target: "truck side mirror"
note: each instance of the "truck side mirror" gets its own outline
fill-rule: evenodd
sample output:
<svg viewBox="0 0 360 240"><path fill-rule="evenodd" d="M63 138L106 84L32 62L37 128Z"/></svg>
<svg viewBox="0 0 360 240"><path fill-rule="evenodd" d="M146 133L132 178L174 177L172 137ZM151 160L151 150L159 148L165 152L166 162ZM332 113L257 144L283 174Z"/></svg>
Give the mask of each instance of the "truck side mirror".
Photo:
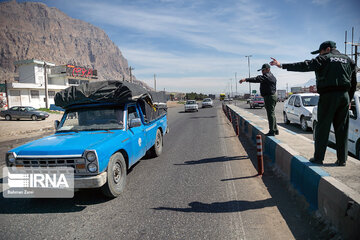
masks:
<svg viewBox="0 0 360 240"><path fill-rule="evenodd" d="M139 118L133 118L135 119L131 119L129 124L129 128L132 128L141 126L142 122L141 124L141 119Z"/></svg>
<svg viewBox="0 0 360 240"><path fill-rule="evenodd" d="M60 123L59 120L55 120L54 123L55 130L58 129Z"/></svg>

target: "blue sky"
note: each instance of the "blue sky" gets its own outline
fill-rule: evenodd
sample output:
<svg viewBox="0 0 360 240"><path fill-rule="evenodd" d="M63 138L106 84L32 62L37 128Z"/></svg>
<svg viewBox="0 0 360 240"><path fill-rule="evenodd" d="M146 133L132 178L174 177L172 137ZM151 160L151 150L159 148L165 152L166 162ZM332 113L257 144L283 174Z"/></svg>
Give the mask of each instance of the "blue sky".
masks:
<svg viewBox="0 0 360 240"><path fill-rule="evenodd" d="M270 1L262 0L168 0L94 1L89 0L79 1L41 1L52 7L56 7L70 16L90 23L103 29L119 48L131 66L135 68L133 72L137 78L153 86L153 77L156 73L158 89L173 91L212 93L229 92L231 82L235 93L235 72L238 80L243 77L248 77L248 64L246 55L253 55L250 59L250 76L256 76L262 64L270 61L270 57L275 57L281 62L294 62L312 58L311 51L318 49L321 42L328 40L336 41L339 51L344 52L344 40L345 30L349 31L347 40L351 40L351 28L355 27L354 41L360 42L360 1L334 0L305 0L301 1L289 0ZM278 81L278 89L284 89L288 86L301 86L314 77L314 73L297 73L271 68ZM249 91L248 83L237 86L239 93ZM256 84L252 84L252 89L258 89Z"/></svg>

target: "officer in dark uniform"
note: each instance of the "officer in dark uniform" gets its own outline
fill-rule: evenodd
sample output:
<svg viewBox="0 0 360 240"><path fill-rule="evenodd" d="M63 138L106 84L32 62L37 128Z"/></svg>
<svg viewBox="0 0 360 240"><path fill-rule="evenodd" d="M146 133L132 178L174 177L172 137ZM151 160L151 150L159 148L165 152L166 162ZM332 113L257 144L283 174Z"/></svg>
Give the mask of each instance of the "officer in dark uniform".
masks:
<svg viewBox="0 0 360 240"><path fill-rule="evenodd" d="M348 140L349 118L349 104L354 95L356 88L356 65L348 56L339 52L336 48L336 43L332 41L326 41L321 44L318 50L311 52L313 54L319 54L316 58L302 62L287 64L282 64L273 58L269 65L274 65L289 71L297 71L302 72L315 71L317 91L320 95L318 106L318 123L315 129L315 148L314 157L310 159L310 163L323 164L326 150L331 123L333 124L335 132L337 157L336 165L345 166L348 154Z"/></svg>
<svg viewBox="0 0 360 240"><path fill-rule="evenodd" d="M268 64L263 64L261 69L257 70L262 71L262 75L258 75L257 77L250 78L246 78L239 80L240 84L244 82L260 83L260 92L262 97L263 95L265 104L265 108L267 112L267 116L269 125L269 132L265 135L271 136L278 135L279 133L277 126L275 115L275 107L277 102L276 89L276 81L277 81L275 77L270 71L270 65Z"/></svg>

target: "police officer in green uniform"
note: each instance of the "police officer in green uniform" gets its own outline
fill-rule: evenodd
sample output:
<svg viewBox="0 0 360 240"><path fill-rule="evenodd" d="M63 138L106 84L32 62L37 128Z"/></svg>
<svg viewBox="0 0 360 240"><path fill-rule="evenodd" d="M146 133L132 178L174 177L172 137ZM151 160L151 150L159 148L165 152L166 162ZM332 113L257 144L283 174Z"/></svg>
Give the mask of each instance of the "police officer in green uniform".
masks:
<svg viewBox="0 0 360 240"><path fill-rule="evenodd" d="M291 71L297 71L302 72L315 71L317 91L320 95L318 106L318 123L315 129L315 148L314 157L310 159L310 163L323 164L327 145L330 128L332 123L334 127L336 142L337 159L336 164L340 166L345 166L348 154L348 140L349 118L349 104L354 95L356 88L356 65L348 56L339 52L336 48L336 43L332 41L324 41L317 50L310 53L315 54L319 54L316 58L302 62L287 64L282 64L273 58L270 64Z"/></svg>
<svg viewBox="0 0 360 240"><path fill-rule="evenodd" d="M271 136L278 135L279 133L277 126L275 115L275 107L277 102L276 89L276 81L277 81L275 77L270 71L270 65L268 64L263 64L261 69L257 70L262 71L262 75L258 75L257 77L250 78L246 78L239 80L240 84L244 82L260 83L260 92L263 97L264 97L265 107L267 114L268 121L269 125L269 132L265 135Z"/></svg>

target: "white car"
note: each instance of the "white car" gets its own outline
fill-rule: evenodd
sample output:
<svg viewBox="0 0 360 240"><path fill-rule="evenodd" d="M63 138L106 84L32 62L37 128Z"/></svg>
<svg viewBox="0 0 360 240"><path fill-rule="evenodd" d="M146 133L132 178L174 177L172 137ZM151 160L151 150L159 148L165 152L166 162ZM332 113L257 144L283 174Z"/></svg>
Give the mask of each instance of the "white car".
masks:
<svg viewBox="0 0 360 240"><path fill-rule="evenodd" d="M360 91L356 91L354 95L354 97L351 102L351 107L349 111L349 123L348 144L348 151L354 155L355 155L357 159L360 159ZM316 106L313 110L312 117L313 135L314 141L316 137L315 135L315 131L317 123L317 108ZM331 125L331 128L329 136L329 142L334 143L336 142L335 137L335 135L333 125Z"/></svg>
<svg viewBox="0 0 360 240"><path fill-rule="evenodd" d="M318 104L319 94L315 93L300 93L298 94L294 94L285 102L283 111L284 121L285 124L289 124L290 122L300 124L302 130L306 131L313 126L311 120L313 108Z"/></svg>
<svg viewBox="0 0 360 240"><path fill-rule="evenodd" d="M197 100L187 100L185 104L185 112L192 111L198 111L198 105L196 101Z"/></svg>
<svg viewBox="0 0 360 240"><path fill-rule="evenodd" d="M213 102L211 98L205 98L202 102L202 108L209 107L213 107Z"/></svg>

